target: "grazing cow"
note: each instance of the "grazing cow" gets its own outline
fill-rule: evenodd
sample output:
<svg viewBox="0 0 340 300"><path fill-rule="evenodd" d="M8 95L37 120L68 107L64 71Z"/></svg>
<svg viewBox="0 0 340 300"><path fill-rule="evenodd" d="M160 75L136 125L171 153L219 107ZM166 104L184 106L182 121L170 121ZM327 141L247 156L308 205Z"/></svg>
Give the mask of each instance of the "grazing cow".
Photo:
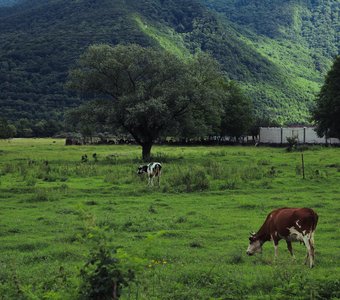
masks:
<svg viewBox="0 0 340 300"><path fill-rule="evenodd" d="M153 181L156 176L158 180L158 186L160 186L160 181L161 171L162 167L160 163L156 162L153 162L146 165L142 165L138 167L138 172L136 173L141 174L146 173L148 176L148 185L154 186Z"/></svg>
<svg viewBox="0 0 340 300"><path fill-rule="evenodd" d="M286 240L287 246L290 253L294 258L291 242L298 241L303 242L307 249L306 264L309 257L309 266L312 268L314 264L314 234L318 220L318 216L311 208L281 208L271 212L267 217L264 223L257 233L252 233L249 239L250 243L246 252L248 255L252 255L258 252L262 252L262 245L267 241L273 240L275 252L275 257L277 257L278 251L278 242L282 239Z"/></svg>

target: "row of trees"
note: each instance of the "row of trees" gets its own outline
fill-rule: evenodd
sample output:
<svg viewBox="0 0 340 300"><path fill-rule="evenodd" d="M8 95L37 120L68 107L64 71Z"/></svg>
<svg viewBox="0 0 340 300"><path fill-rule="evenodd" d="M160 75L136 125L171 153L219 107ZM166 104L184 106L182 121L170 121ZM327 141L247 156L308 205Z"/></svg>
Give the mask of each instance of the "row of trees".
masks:
<svg viewBox="0 0 340 300"><path fill-rule="evenodd" d="M81 57L76 68L71 70L68 87L76 90L88 100L79 107L68 112L65 117L68 130L77 131L88 137L104 132L118 135L123 134L132 136L136 142L142 146L143 160L149 160L152 145L159 139L169 136L179 138L193 138L211 136L233 136L236 140L245 134L257 135L256 129L263 124L253 116L253 109L250 99L245 96L240 88L235 82L227 81L217 62L207 54L200 53L184 61L167 52L151 48L143 48L137 44L112 46L106 45L96 45L89 47ZM337 57L318 96L313 115L319 136L340 137L340 57ZM0 138L10 138L15 136L26 137L34 136L39 137L50 136L63 129L60 123L50 120L32 121L22 118L12 125L5 119L0 119Z"/></svg>
<svg viewBox="0 0 340 300"><path fill-rule="evenodd" d="M252 123L253 118L251 101L242 92L236 83L227 81L220 69L219 64L207 54L200 53L191 59L184 61L169 53L152 48L145 48L132 44L112 47L108 45L96 45L89 47L81 57L77 67L71 71L68 86L79 91L82 95L92 99L80 107L69 112L66 117L67 123L74 129L88 135L97 132L109 131L116 134L123 132L132 136L136 142L142 146L143 160L149 160L152 145L157 139L167 136L172 136L184 138L201 137L211 135L229 135L237 139L248 131Z"/></svg>
<svg viewBox="0 0 340 300"><path fill-rule="evenodd" d="M60 121L50 120L33 120L25 118L18 120L14 122L10 122L5 118L0 118L0 139L7 139L15 137L50 137L63 130L65 125Z"/></svg>
<svg viewBox="0 0 340 300"><path fill-rule="evenodd" d="M106 45L94 45L89 48L80 59L77 67L71 71L69 87L77 90L84 95L95 99L68 113L66 117L67 123L74 129L80 131L85 135L91 135L95 132L109 131L113 133L129 133L142 148L144 160L149 160L151 148L157 139L167 136L173 136L181 138L201 137L210 135L217 136L232 136L237 139L245 134L257 135L256 127L265 125L254 118L251 100L244 96L239 86L235 82L227 81L220 69L219 64L207 54L199 54L185 62L166 52L150 48L146 48L136 45L120 45L113 47ZM320 136L335 137L340 137L340 57L337 57L317 98L316 105L312 113L313 118L317 126L317 131Z"/></svg>

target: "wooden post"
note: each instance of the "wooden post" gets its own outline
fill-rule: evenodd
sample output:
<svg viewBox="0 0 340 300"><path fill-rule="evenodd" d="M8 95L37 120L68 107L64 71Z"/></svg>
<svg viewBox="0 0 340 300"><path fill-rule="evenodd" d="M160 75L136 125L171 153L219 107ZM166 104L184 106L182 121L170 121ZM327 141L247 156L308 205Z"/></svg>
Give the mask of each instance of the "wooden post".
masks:
<svg viewBox="0 0 340 300"><path fill-rule="evenodd" d="M302 160L302 171L303 179L305 179L305 175L304 160L304 156L302 152L301 156Z"/></svg>

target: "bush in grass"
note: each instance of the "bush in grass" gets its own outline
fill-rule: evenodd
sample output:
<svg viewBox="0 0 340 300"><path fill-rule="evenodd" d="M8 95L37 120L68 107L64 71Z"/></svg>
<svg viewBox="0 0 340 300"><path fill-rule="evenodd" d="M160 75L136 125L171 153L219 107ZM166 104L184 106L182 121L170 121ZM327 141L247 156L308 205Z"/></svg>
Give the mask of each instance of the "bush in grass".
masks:
<svg viewBox="0 0 340 300"><path fill-rule="evenodd" d="M300 164L297 164L295 168L296 175L301 175L302 173L302 168Z"/></svg>
<svg viewBox="0 0 340 300"><path fill-rule="evenodd" d="M310 169L308 172L308 177L311 179L326 179L328 176L327 172L323 171L319 169Z"/></svg>
<svg viewBox="0 0 340 300"><path fill-rule="evenodd" d="M264 177L264 173L262 168L256 167L251 167L253 166L249 167L248 167L242 170L242 172L241 176L242 180L246 181L253 180L258 180L263 178Z"/></svg>
<svg viewBox="0 0 340 300"><path fill-rule="evenodd" d="M167 163L173 160L175 160L175 159L170 157L170 156L165 153L161 152L157 152L156 154L152 155L151 156L150 161L154 161L163 163Z"/></svg>
<svg viewBox="0 0 340 300"><path fill-rule="evenodd" d="M120 298L123 288L129 285L135 278L135 272L130 269L125 269L117 257L117 250L108 247L104 244L101 244L98 248L93 251L84 266L80 271L80 275L82 279L82 284L80 287L80 293L81 299L98 300L115 300Z"/></svg>
<svg viewBox="0 0 340 300"><path fill-rule="evenodd" d="M219 279L213 286L213 292L212 294L214 298L223 299L246 299L248 298L249 290L245 283L239 280L236 280L230 277L225 279L219 278Z"/></svg>
<svg viewBox="0 0 340 300"><path fill-rule="evenodd" d="M106 174L105 174L104 178L104 182L106 183L113 184L117 183L117 180L116 175L111 172L110 172Z"/></svg>
<svg viewBox="0 0 340 300"><path fill-rule="evenodd" d="M229 259L230 264L240 264L244 263L244 261L242 253L243 253L241 249L237 250L239 251L234 251L231 255Z"/></svg>
<svg viewBox="0 0 340 300"><path fill-rule="evenodd" d="M114 165L118 164L118 155L114 154L110 154L112 155L108 155L105 157L105 161L107 164Z"/></svg>
<svg viewBox="0 0 340 300"><path fill-rule="evenodd" d="M241 181L240 180L238 177L233 178L228 180L220 186L220 190L234 190L239 188L240 186Z"/></svg>
<svg viewBox="0 0 340 300"><path fill-rule="evenodd" d="M78 164L74 169L73 171L75 175L82 177L86 177L97 176L98 174L98 169L97 165L89 164Z"/></svg>
<svg viewBox="0 0 340 300"><path fill-rule="evenodd" d="M257 164L257 165L261 166L265 166L270 165L270 161L263 159L262 159L258 161Z"/></svg>
<svg viewBox="0 0 340 300"><path fill-rule="evenodd" d="M26 185L29 186L35 186L37 181L35 177L31 176L30 176L26 178Z"/></svg>
<svg viewBox="0 0 340 300"><path fill-rule="evenodd" d="M285 149L289 152L290 152L296 149L298 142L298 138L297 136L294 136L290 137L285 138L287 139L288 147Z"/></svg>
<svg viewBox="0 0 340 300"><path fill-rule="evenodd" d="M5 164L4 164L1 170L1 175L6 175L6 174L15 172L16 167L15 166L15 165L11 163L7 163Z"/></svg>
<svg viewBox="0 0 340 300"><path fill-rule="evenodd" d="M58 191L53 189L42 189L38 188L40 189L36 189L34 194L33 195L33 196L28 199L27 198L27 202L44 202L53 201L57 200L57 196Z"/></svg>
<svg viewBox="0 0 340 300"><path fill-rule="evenodd" d="M120 298L123 287L126 287L135 280L135 272L132 268L138 265L134 264L129 256L121 251L120 252L114 247L107 245L110 238L105 232L105 228L101 228L96 225L96 220L95 216L86 210L80 210L80 217L83 222L84 242L92 246L92 250L85 264L80 271L80 276L82 280L79 290L80 299L85 300L115 300Z"/></svg>
<svg viewBox="0 0 340 300"><path fill-rule="evenodd" d="M186 168L180 169L173 173L173 175L169 180L171 188L176 191L183 192L191 192L209 190L210 184L205 171L201 168L196 167L192 167L191 169Z"/></svg>
<svg viewBox="0 0 340 300"><path fill-rule="evenodd" d="M221 179L225 177L223 165L222 164L212 160L207 160L205 161L204 161L203 165L208 175L212 177L214 179Z"/></svg>
<svg viewBox="0 0 340 300"><path fill-rule="evenodd" d="M323 280L318 280L318 282L314 285L315 291L316 289L315 294L316 294L318 299L340 299L340 280L338 279L327 279L329 280L321 279Z"/></svg>
<svg viewBox="0 0 340 300"><path fill-rule="evenodd" d="M44 202L49 201L49 199L48 195L46 191L41 189L38 189L32 197L28 199L28 202Z"/></svg>

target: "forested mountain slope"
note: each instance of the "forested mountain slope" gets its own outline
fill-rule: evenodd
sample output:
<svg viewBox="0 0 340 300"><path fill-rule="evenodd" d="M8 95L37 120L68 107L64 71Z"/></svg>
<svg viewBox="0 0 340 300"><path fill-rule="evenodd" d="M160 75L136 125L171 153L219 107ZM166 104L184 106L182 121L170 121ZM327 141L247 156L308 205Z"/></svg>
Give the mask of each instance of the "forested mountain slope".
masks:
<svg viewBox="0 0 340 300"><path fill-rule="evenodd" d="M227 76L231 79L240 81L254 101L257 113L268 116L282 123L303 122L308 119L308 109L322 81L324 73L329 67L332 57L339 52L339 2L335 0L270 1L266 0L173 0L169 1L159 0L76 0L25 0L12 8L0 7L0 97L1 115L14 120L19 118L42 119L62 119L63 110L78 104L80 100L71 92L64 89L67 74L85 48L94 43L136 43L146 46L161 47L186 60L196 51L208 51L220 62Z"/></svg>
<svg viewBox="0 0 340 300"><path fill-rule="evenodd" d="M284 111L282 120L286 120L286 114L303 117L304 112L308 112L307 108L312 104L314 99L313 95L319 90L319 82L322 81L334 57L340 53L340 20L339 16L340 6L340 0L289 0L285 1L275 0L205 0L204 2L208 7L221 13L224 18L228 19L247 42L250 47L274 64L280 70L282 77L279 86L267 81L264 88L256 84L247 84L257 101L264 102L273 108L271 112L275 115L280 114ZM274 98L276 103L271 103ZM288 121L297 121L292 119Z"/></svg>

